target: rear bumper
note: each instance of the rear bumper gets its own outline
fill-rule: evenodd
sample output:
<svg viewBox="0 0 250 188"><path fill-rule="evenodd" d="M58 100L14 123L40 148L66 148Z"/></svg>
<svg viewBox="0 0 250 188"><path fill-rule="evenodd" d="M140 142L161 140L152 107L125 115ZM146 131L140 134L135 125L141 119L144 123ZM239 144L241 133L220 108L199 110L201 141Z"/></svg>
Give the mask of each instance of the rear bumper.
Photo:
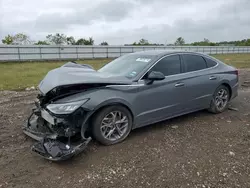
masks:
<svg viewBox="0 0 250 188"><path fill-rule="evenodd" d="M238 96L238 93L239 83L235 84L232 88L231 99L229 100L231 100Z"/></svg>
<svg viewBox="0 0 250 188"><path fill-rule="evenodd" d="M70 134L68 132L68 136L62 136L62 133L61 133L51 130L49 126L46 125L49 123L40 123L44 121L39 115L36 114L39 114L39 110L37 108L30 116L27 121L27 122L23 127L23 133L37 141L32 147L31 150L40 156L49 160L55 161L59 161L68 159L78 154L83 151L91 140L91 137L87 138L84 138L80 137L76 139L72 139L76 135ZM65 135L67 135L66 132Z"/></svg>

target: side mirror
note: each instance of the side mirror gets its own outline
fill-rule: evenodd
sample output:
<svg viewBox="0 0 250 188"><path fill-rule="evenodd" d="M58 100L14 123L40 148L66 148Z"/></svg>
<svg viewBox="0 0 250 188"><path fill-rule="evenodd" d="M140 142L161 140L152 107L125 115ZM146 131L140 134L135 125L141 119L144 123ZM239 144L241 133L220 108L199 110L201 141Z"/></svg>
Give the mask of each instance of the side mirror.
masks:
<svg viewBox="0 0 250 188"><path fill-rule="evenodd" d="M165 75L161 72L156 71L152 71L152 73L151 71L147 78L149 80L155 81L156 80L161 80L165 79Z"/></svg>
<svg viewBox="0 0 250 188"><path fill-rule="evenodd" d="M150 84L154 82L155 81L160 80L164 80L165 79L165 75L161 72L156 71L152 71L152 73L151 71L147 77L147 84Z"/></svg>

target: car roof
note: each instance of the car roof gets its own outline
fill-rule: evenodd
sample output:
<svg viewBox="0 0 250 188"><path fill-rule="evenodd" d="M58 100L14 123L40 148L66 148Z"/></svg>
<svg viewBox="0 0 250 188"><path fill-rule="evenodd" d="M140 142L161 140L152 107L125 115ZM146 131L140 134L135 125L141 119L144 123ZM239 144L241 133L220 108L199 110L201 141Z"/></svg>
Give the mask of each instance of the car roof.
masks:
<svg viewBox="0 0 250 188"><path fill-rule="evenodd" d="M184 50L180 51L182 50L148 50L144 51L135 52L132 54L143 55L147 55L158 56L162 56L175 53L187 53L194 54L198 54L202 55L202 53L189 51Z"/></svg>

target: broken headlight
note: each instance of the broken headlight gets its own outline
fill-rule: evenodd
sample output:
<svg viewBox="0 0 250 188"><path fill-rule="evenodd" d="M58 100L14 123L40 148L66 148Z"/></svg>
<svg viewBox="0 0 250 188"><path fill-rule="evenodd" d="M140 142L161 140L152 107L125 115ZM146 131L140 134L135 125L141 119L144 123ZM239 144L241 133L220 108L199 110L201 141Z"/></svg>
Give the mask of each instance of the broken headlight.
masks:
<svg viewBox="0 0 250 188"><path fill-rule="evenodd" d="M84 100L74 102L59 104L51 104L47 105L47 109L53 113L56 114L69 114L73 112L77 109L82 105L88 101L88 99L84 99Z"/></svg>

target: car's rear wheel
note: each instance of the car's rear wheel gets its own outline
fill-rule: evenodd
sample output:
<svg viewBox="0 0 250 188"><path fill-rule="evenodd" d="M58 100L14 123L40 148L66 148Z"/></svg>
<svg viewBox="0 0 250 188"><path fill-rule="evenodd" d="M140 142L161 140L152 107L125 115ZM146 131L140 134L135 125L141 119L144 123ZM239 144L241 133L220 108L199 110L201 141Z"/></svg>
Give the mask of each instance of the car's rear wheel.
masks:
<svg viewBox="0 0 250 188"><path fill-rule="evenodd" d="M102 109L94 116L92 123L93 129L92 127L92 132L95 139L101 143L105 145L110 145L118 143L124 140L129 134L131 130L132 124L132 117L130 112L125 107L121 106L110 106Z"/></svg>
<svg viewBox="0 0 250 188"><path fill-rule="evenodd" d="M213 113L220 113L226 110L228 106L228 103L230 98L230 94L229 90L226 86L222 85L218 87L215 92L213 96L213 98L211 102L210 107L208 110Z"/></svg>

